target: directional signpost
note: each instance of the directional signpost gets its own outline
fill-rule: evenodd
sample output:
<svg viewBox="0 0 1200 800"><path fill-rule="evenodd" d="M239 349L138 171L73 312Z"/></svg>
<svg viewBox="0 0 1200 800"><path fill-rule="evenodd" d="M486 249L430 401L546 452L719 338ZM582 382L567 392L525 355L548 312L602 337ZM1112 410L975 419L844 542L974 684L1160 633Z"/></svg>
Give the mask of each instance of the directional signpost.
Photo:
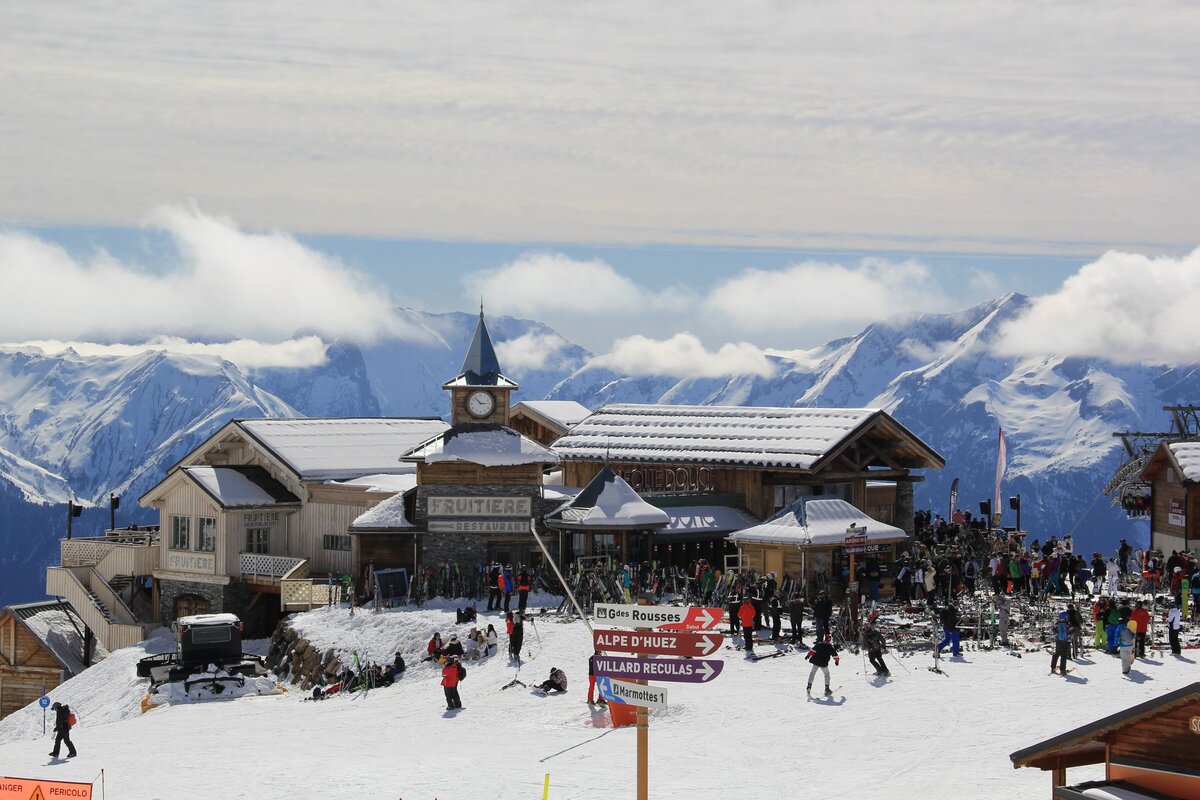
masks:
<svg viewBox="0 0 1200 800"><path fill-rule="evenodd" d="M724 640L719 634L703 634L719 625L723 616L723 609L655 606L647 604L595 604L594 619L597 623L638 629L634 631L612 630L593 630L594 649L603 653L628 653L638 656L634 658L597 655L594 660L597 687L603 698L611 704L637 706L638 752L637 758L638 800L645 800L648 795L648 722L646 708L666 708L666 689L646 685L645 680L705 683L717 677L723 668L724 661L696 658L714 653ZM646 655L685 656L679 659L665 658L648 659Z"/></svg>
<svg viewBox="0 0 1200 800"><path fill-rule="evenodd" d="M613 630L595 630L593 633L594 649L604 652L611 652L698 657L707 656L717 651L723 645L723 637L719 634L700 634L665 632L641 632Z"/></svg>
<svg viewBox="0 0 1200 800"><path fill-rule="evenodd" d="M676 682L706 683L718 676L723 668L724 662L720 660L682 659L653 659L598 656L594 660L596 673L603 676L633 680L662 680Z"/></svg>

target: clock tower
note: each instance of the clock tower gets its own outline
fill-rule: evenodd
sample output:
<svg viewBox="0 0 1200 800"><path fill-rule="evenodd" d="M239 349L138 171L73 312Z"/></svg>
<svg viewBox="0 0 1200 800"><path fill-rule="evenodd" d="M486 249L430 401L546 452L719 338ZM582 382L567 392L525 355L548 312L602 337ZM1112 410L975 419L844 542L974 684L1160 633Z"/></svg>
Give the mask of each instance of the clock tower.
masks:
<svg viewBox="0 0 1200 800"><path fill-rule="evenodd" d="M511 392L519 387L516 383L503 376L484 319L482 307L472 341L458 376L442 385L451 393L451 426L475 423L487 423L508 426Z"/></svg>

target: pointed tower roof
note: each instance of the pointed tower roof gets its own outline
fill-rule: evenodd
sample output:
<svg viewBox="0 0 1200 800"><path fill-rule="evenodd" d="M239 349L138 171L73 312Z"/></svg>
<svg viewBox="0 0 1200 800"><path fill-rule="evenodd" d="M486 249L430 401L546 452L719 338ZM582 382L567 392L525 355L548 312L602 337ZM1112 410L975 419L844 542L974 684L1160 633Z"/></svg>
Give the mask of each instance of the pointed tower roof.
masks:
<svg viewBox="0 0 1200 800"><path fill-rule="evenodd" d="M458 386L502 386L512 388L518 388L516 383L503 376L492 342L485 323L483 308L481 303L479 318L473 337L459 374L456 378L446 383L443 387Z"/></svg>
<svg viewBox="0 0 1200 800"><path fill-rule="evenodd" d="M609 467L605 466L578 495L545 517L546 524L555 528L587 528L630 529L661 528L670 523L668 513L644 501L632 487Z"/></svg>

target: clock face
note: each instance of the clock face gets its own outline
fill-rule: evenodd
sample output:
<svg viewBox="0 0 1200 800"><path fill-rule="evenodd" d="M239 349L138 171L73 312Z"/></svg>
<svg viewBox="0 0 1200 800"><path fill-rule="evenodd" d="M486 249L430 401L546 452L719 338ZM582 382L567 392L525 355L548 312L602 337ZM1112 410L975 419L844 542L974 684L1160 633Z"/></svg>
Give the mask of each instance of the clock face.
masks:
<svg viewBox="0 0 1200 800"><path fill-rule="evenodd" d="M495 399L491 393L484 391L475 391L467 398L467 410L473 416L479 418L486 417L492 413L495 407Z"/></svg>

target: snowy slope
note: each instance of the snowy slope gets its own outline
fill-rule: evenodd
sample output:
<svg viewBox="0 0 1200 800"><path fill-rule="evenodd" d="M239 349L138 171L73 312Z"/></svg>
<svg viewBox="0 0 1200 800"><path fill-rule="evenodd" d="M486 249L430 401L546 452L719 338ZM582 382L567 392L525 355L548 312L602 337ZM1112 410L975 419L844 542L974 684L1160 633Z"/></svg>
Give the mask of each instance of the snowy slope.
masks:
<svg viewBox="0 0 1200 800"><path fill-rule="evenodd" d="M120 798L283 798L321 796L404 798L538 798L548 772L551 800L584 800L633 795L636 733L607 727L607 714L584 704L590 636L583 623L538 622L526 635L527 661L519 677L530 684L544 679L552 667L563 667L570 681L567 695L539 697L520 687L501 690L517 673L504 656L467 664L468 675L461 687L464 710L448 717L436 668L415 656L433 630L465 632L448 609L397 610L348 616L346 609L322 609L297 616L297 628L314 643L382 660L402 646L411 668L394 687L307 703L299 693L157 708L144 715L136 708L146 686L131 676L140 647L123 650L50 694L80 712L75 760L49 763L49 737L41 735L41 711L33 705L0 722L0 760L6 775L92 781L104 770L107 793ZM1139 662L1127 679L1114 658L1097 654L1080 661L1070 677L1047 676L1049 657L1042 652L1017 659L1000 652L966 651L964 659L943 661L947 676L927 671L928 654L894 660L891 681L866 677L861 657L848 655L834 668L833 702L805 701L806 664L798 654L749 663L734 650L721 650L725 671L708 685L667 684L671 707L650 717L650 789L654 798L790 796L825 798L891 797L904 800L938 796L989 799L1045 796L1050 777L1038 770L1013 770L1008 753L1196 680L1195 657L1158 656ZM1069 770L1071 782L1100 777L1096 767Z"/></svg>

